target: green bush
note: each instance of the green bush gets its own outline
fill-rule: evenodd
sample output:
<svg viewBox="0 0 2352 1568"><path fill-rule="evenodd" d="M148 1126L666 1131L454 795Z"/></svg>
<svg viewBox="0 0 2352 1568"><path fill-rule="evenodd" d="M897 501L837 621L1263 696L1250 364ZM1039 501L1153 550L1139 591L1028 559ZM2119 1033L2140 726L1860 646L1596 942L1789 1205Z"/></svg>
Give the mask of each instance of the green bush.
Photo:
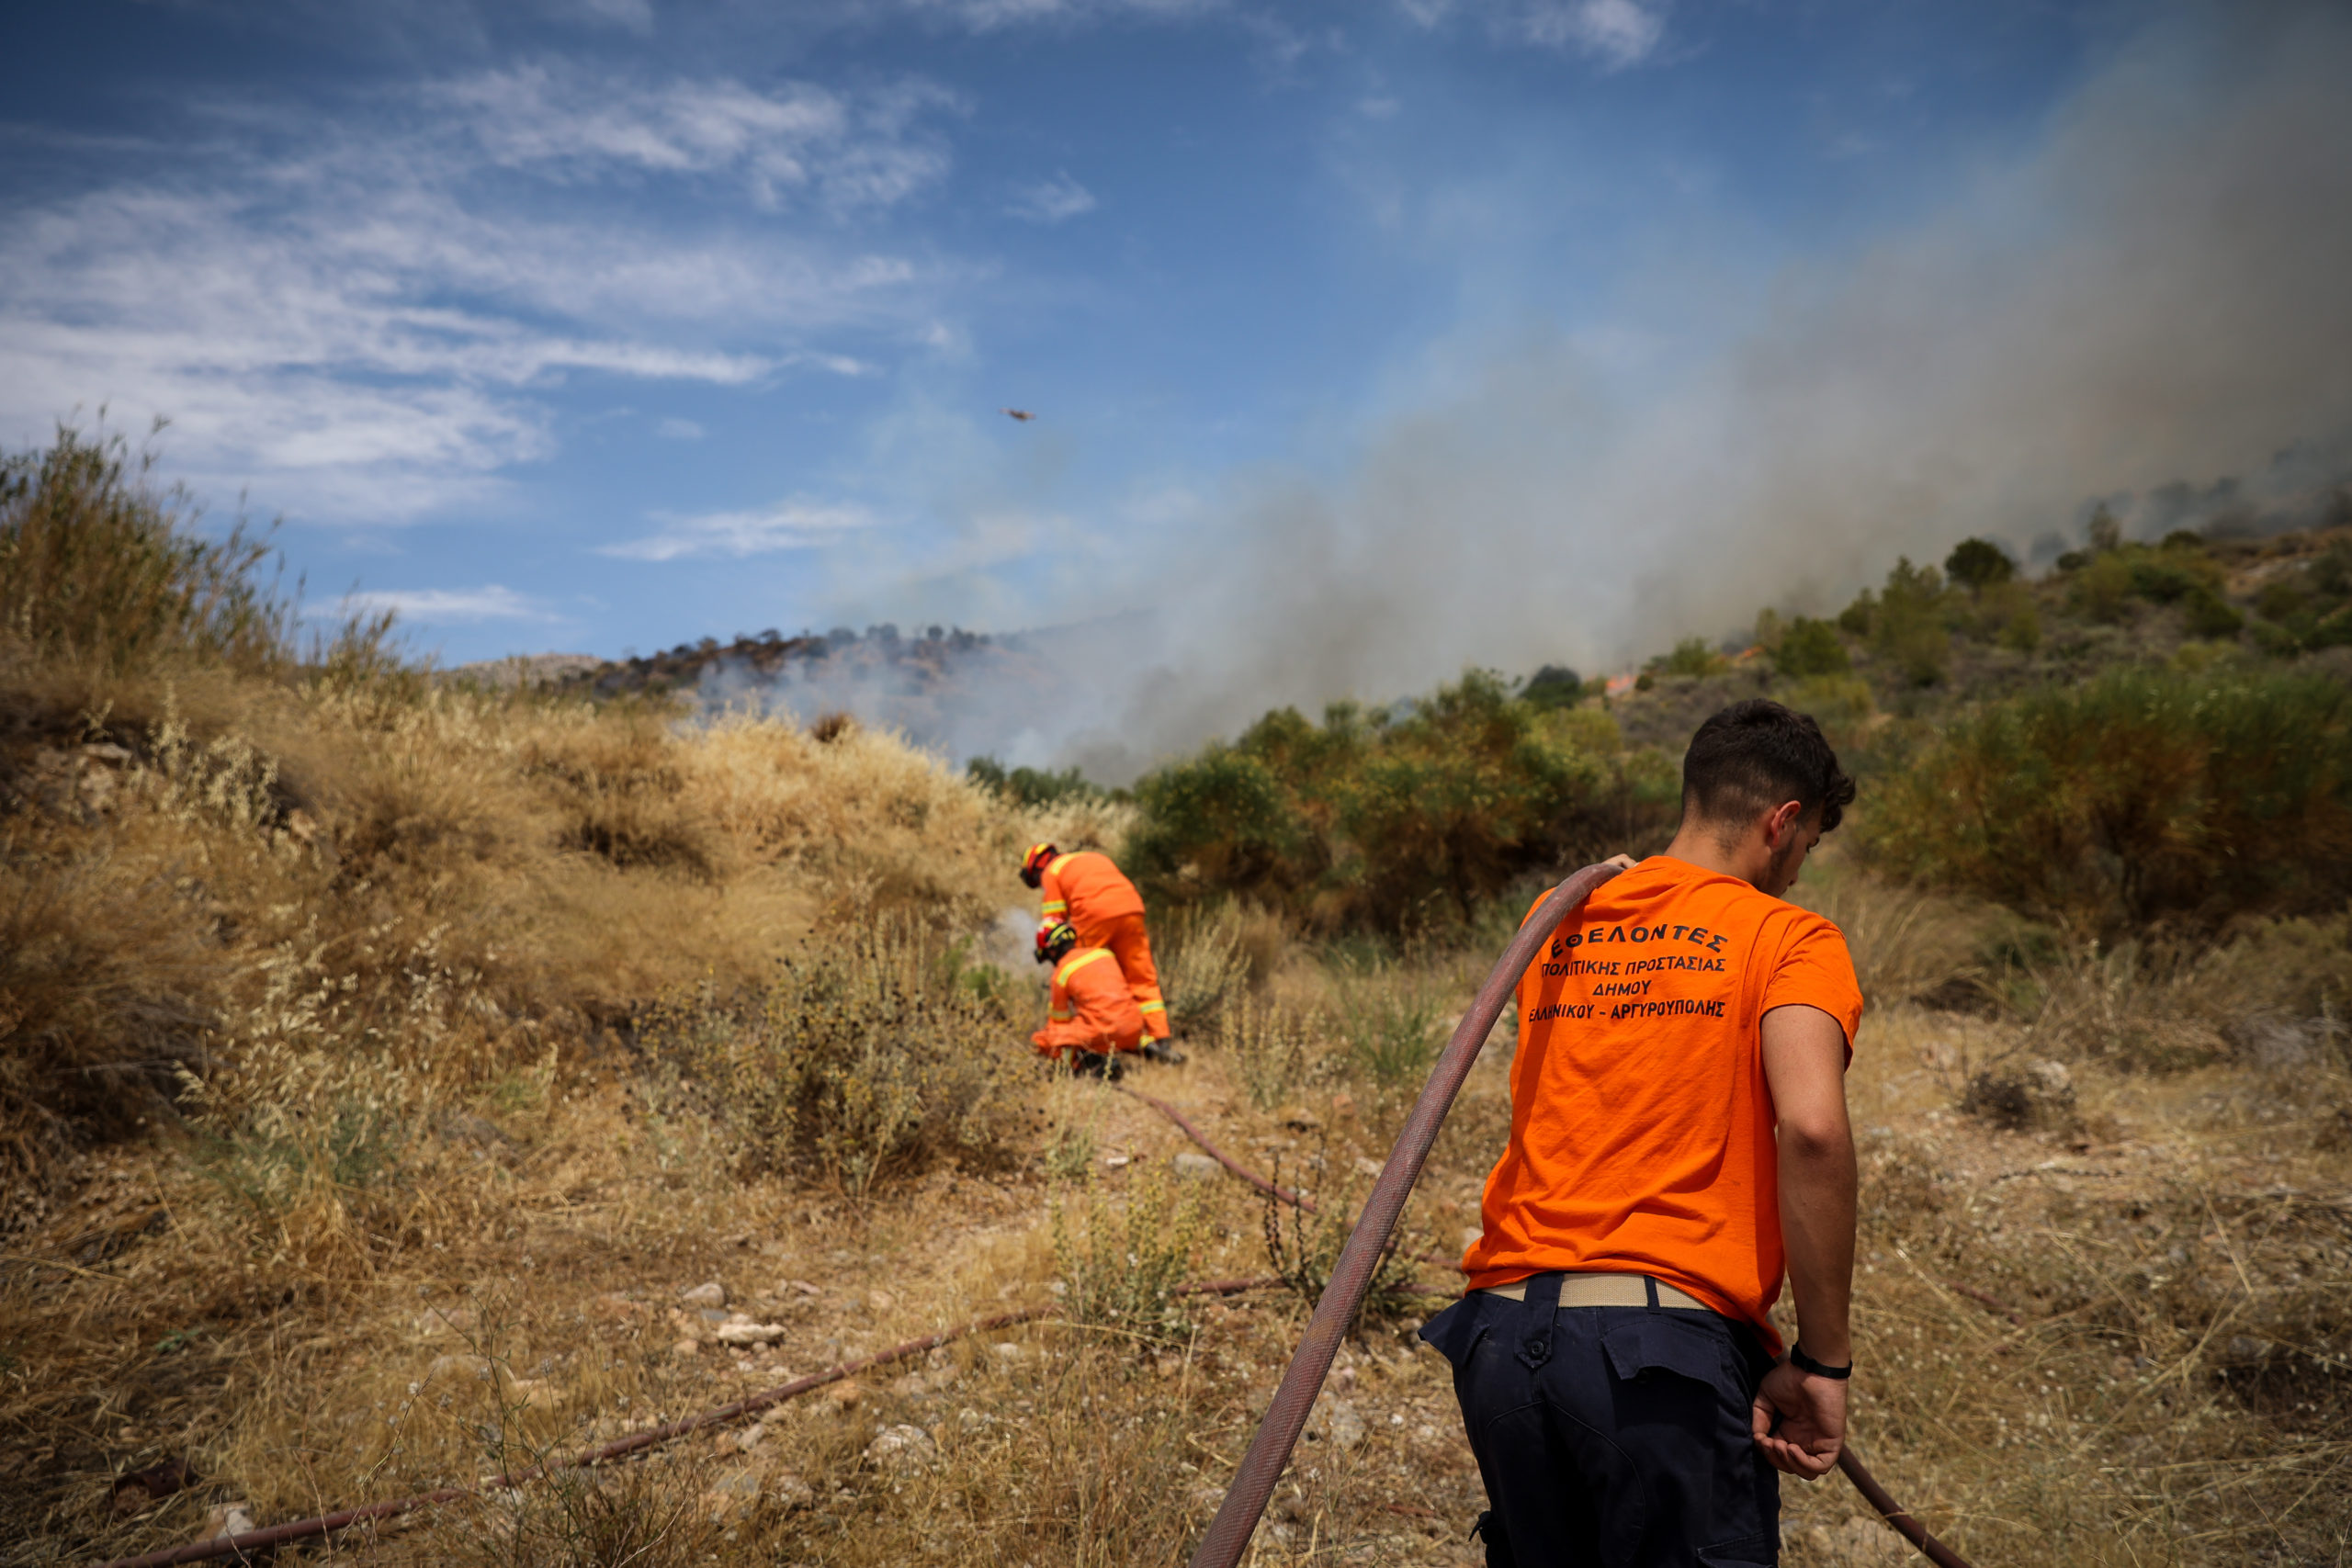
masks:
<svg viewBox="0 0 2352 1568"><path fill-rule="evenodd" d="M1576 671L1563 666L1546 665L1540 668L1527 682L1520 694L1522 700L1541 710L1574 706L1583 696L1583 681Z"/></svg>
<svg viewBox="0 0 2352 1568"><path fill-rule="evenodd" d="M1323 868L1322 842L1295 812L1294 792L1267 762L1239 748L1213 744L1194 759L1168 766L1138 782L1135 791L1142 818L1122 857L1134 874L1173 897L1212 888L1280 902L1313 879Z"/></svg>
<svg viewBox="0 0 2352 1568"><path fill-rule="evenodd" d="M2192 673L2121 668L2078 685L2048 688L1963 714L1918 752L1904 773L1883 784L1869 825L1872 849L1889 866L1917 880L1983 894L2030 913L2102 931L2174 916L2209 924L2243 911L2293 912L2335 908L2352 893L2352 693L2324 678L2271 671Z"/></svg>
<svg viewBox="0 0 2352 1568"><path fill-rule="evenodd" d="M2296 570L2267 582L2255 599L2255 610L2263 618L2253 629L2258 646L2276 656L2286 657L2330 647L2352 645L2352 542L2338 539L2323 555Z"/></svg>
<svg viewBox="0 0 2352 1568"><path fill-rule="evenodd" d="M1851 660L1836 626L1829 622L1799 615L1789 624L1773 653L1773 664L1780 674L1793 679L1841 675L1851 669Z"/></svg>
<svg viewBox="0 0 2352 1568"><path fill-rule="evenodd" d="M1142 813L1125 856L1150 894L1179 902L1230 893L1284 907L1308 925L1397 931L1435 919L1469 920L1476 905L1528 872L1546 870L1611 849L1658 826L1663 813L1645 771L1623 756L1603 756L1584 742L1601 728L1574 710L1546 714L1510 695L1498 677L1475 671L1395 717L1335 704L1319 727L1289 708L1268 714L1231 746L1218 745L1141 780L1135 791Z"/></svg>
<svg viewBox="0 0 2352 1568"><path fill-rule="evenodd" d="M1729 668L1729 660L1703 638L1690 637L1679 640L1669 653L1652 660L1648 668L1654 672L1690 677L1704 677L1720 673Z"/></svg>
<svg viewBox="0 0 2352 1568"><path fill-rule="evenodd" d="M2128 615L2134 584L2130 563L2113 551L2096 555L2073 574L2068 588L2068 606L2076 614L2095 623L2114 623L2121 620Z"/></svg>
<svg viewBox="0 0 2352 1568"><path fill-rule="evenodd" d="M1025 807L1049 806L1067 799L1101 799L1107 793L1086 779L1076 766L1058 773L1022 766L1008 770L994 757L978 756L967 762L967 776L1015 806Z"/></svg>
<svg viewBox="0 0 2352 1568"><path fill-rule="evenodd" d="M1900 558L1879 596L1875 613L1871 616L1870 636L1872 652L1894 670L1902 681L1916 687L1936 684L1943 679L1949 653L1949 637L1944 619L1944 589L1940 575L1933 566L1913 567L1906 558Z"/></svg>
<svg viewBox="0 0 2352 1568"><path fill-rule="evenodd" d="M2206 638L2236 637L2245 625L2245 616L2211 589L2200 587L2188 595L2183 604L2187 628L2192 637Z"/></svg>
<svg viewBox="0 0 2352 1568"><path fill-rule="evenodd" d="M1209 1196L1202 1184L1180 1182L1157 1166L1145 1166L1130 1183L1123 1210L1103 1194L1086 1194L1072 1206L1057 1202L1050 1209L1049 1228L1057 1273L1062 1277L1064 1314L1074 1323L1114 1331L1146 1346L1182 1344L1193 1331L1178 1291L1196 1270L1200 1257L1214 1234Z"/></svg>
<svg viewBox="0 0 2352 1568"><path fill-rule="evenodd" d="M1944 573L1950 580L1973 591L1977 591L2010 581L2015 575L2015 563L2007 551L1996 543L1978 537L1972 537L1956 546L1944 563Z"/></svg>

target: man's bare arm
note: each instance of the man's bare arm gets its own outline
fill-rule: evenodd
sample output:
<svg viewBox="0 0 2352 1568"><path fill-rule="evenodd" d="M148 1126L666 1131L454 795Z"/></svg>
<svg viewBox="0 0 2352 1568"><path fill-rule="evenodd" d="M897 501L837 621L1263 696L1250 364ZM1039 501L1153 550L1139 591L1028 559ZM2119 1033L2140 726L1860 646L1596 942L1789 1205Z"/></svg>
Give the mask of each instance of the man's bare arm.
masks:
<svg viewBox="0 0 2352 1568"><path fill-rule="evenodd" d="M1762 1061L1779 1120L1778 1149L1781 1218L1798 1324L1797 1341L1813 1359L1831 1366L1850 1364L1849 1305L1856 1220L1857 1168L1844 1092L1847 1043L1842 1027L1831 1015L1807 1005L1776 1007L1761 1021ZM1753 1421L1758 1445L1777 1469L1809 1479L1825 1473L1835 1464L1844 1438L1846 1383L1806 1374L1786 1361L1768 1376L1757 1397Z"/></svg>

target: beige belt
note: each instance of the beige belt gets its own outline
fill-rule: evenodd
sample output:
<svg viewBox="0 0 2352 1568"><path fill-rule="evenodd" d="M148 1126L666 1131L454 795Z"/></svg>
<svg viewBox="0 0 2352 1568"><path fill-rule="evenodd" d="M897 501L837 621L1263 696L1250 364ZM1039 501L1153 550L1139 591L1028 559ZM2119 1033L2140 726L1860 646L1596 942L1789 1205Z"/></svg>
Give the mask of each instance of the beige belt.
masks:
<svg viewBox="0 0 2352 1568"><path fill-rule="evenodd" d="M1649 1305L1649 1287L1655 1283L1658 1306L1681 1310L1714 1311L1704 1303L1666 1283L1652 1281L1643 1275L1627 1273L1568 1272L1562 1277L1559 1302L1561 1307L1640 1307ZM1523 1302L1527 1289L1525 1280L1481 1292L1511 1300Z"/></svg>

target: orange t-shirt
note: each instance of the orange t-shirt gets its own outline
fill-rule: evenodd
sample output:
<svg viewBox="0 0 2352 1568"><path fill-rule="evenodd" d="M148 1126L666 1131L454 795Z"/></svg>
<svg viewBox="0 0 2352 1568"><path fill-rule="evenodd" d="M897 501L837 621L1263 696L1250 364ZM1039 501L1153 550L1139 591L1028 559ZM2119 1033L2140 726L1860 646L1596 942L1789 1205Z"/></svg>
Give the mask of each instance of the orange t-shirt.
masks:
<svg viewBox="0 0 2352 1568"><path fill-rule="evenodd" d="M1844 938L1833 923L1729 876L1656 855L1602 886L1561 928L1523 976L1518 990L1521 1036L1512 1068L1512 1122L1509 1143L1485 1190L1482 1235L1462 1263L1473 1288L1498 1286L1553 1270L1643 1273L1679 1288L1722 1314L1755 1324L1777 1354L1778 1337L1766 1315L1780 1293L1785 1268L1777 1182L1776 1116L1760 1056L1760 1019L1772 1007L1804 1003L1832 1015L1846 1031L1849 1061L1863 1003Z"/></svg>

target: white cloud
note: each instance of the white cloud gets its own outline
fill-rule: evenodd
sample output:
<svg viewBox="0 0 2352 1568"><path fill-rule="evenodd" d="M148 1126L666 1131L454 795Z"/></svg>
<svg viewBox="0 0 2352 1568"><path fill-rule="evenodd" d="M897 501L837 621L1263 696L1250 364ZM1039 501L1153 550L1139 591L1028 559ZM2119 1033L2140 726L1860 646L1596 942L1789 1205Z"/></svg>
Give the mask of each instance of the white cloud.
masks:
<svg viewBox="0 0 2352 1568"><path fill-rule="evenodd" d="M741 558L824 546L846 536L882 525L882 519L866 508L849 503L828 503L795 497L765 509L683 515L662 513L651 514L662 528L642 538L600 547L597 553L616 558L657 561L699 557Z"/></svg>
<svg viewBox="0 0 2352 1568"><path fill-rule="evenodd" d="M1643 63L1657 52L1664 38L1669 0L1472 0L1465 9L1483 17L1489 30L1500 39L1538 47L1569 50L1596 58L1613 70ZM1452 0L1398 0L1399 9L1415 24L1432 28L1444 24L1457 10Z"/></svg>
<svg viewBox="0 0 2352 1568"><path fill-rule="evenodd" d="M594 24L614 27L642 36L650 36L654 30L654 11L650 0L577 0L576 10L582 20Z"/></svg>
<svg viewBox="0 0 2352 1568"><path fill-rule="evenodd" d="M688 441L700 441L707 435L706 428L696 422L682 418L671 417L661 420L656 428L656 434L664 439Z"/></svg>
<svg viewBox="0 0 2352 1568"><path fill-rule="evenodd" d="M1153 19L1182 20L1227 9L1227 0L907 0L907 8L916 13L946 16L977 32L1025 25L1095 21L1116 17L1137 17Z"/></svg>
<svg viewBox="0 0 2352 1568"><path fill-rule="evenodd" d="M1011 215L1038 223L1056 224L1091 210L1098 205L1096 197L1065 171L1059 171L1050 179L1018 187L1006 209Z"/></svg>
<svg viewBox="0 0 2352 1568"><path fill-rule="evenodd" d="M497 164L567 178L594 178L616 167L663 175L729 175L743 178L761 205L775 207L789 193L815 189L834 208L892 206L942 177L950 163L944 148L917 124L928 110L957 106L955 95L923 83L848 96L810 83L786 83L765 92L723 77L634 84L572 67L533 65L477 74L433 85L424 95L428 105L457 114L459 129Z"/></svg>
<svg viewBox="0 0 2352 1568"><path fill-rule="evenodd" d="M346 596L335 609L313 611L315 618L339 618L351 614L369 615L391 610L402 620L428 624L475 623L494 620L552 622L561 618L550 612L541 600L493 584L476 589L435 589L395 591L356 592Z"/></svg>
<svg viewBox="0 0 2352 1568"><path fill-rule="evenodd" d="M209 491L256 488L265 507L316 520L392 524L494 495L502 470L555 453L545 391L574 376L747 386L802 368L860 377L875 367L821 337L863 333L901 342L933 315L944 269L859 245L824 220L706 229L669 209L657 220L613 196L613 179L781 178L788 143L803 183L831 205L867 205L925 177L937 153L916 130L945 100L922 85L848 95L793 86L762 96L728 81L612 86L605 108L578 74L510 73L418 90L390 115L345 115L335 128L262 108L220 113L212 129L220 141L198 177L173 177L167 159L143 158L139 177L0 216L0 439L40 439L55 417L105 404L126 424L168 414L174 470Z"/></svg>
<svg viewBox="0 0 2352 1568"><path fill-rule="evenodd" d="M1571 47L1599 57L1615 68L1634 65L1652 55L1663 37L1666 7L1662 0L1549 0L1525 7L1520 28L1529 41L1553 47Z"/></svg>

